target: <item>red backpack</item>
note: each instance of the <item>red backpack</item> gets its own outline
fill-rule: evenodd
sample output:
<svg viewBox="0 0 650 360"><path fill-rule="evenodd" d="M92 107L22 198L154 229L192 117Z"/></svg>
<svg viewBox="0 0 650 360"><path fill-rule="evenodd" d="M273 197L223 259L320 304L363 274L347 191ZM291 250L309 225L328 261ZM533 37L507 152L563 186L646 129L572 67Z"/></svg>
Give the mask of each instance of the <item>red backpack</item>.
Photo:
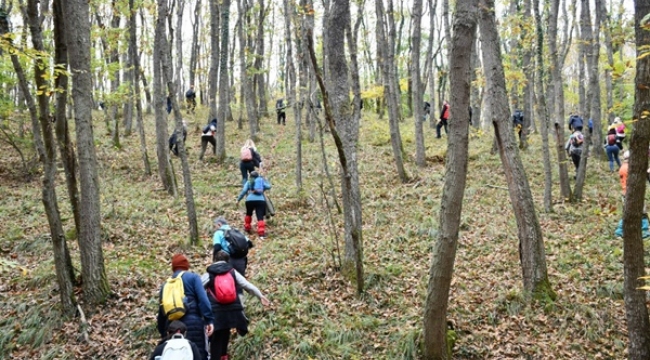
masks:
<svg viewBox="0 0 650 360"><path fill-rule="evenodd" d="M233 303L237 299L237 295L235 283L235 278L234 269L229 271L215 276L213 286L213 290L215 297L216 301L220 304L229 304Z"/></svg>
<svg viewBox="0 0 650 360"><path fill-rule="evenodd" d="M610 145L615 145L616 143L616 134L608 134L607 137L607 144Z"/></svg>

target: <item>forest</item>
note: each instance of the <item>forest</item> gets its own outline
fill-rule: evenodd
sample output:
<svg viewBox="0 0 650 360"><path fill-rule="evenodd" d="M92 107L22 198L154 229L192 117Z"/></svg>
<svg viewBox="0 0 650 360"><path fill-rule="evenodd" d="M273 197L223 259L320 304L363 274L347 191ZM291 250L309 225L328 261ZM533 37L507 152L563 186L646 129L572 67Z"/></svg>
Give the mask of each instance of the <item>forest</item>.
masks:
<svg viewBox="0 0 650 360"><path fill-rule="evenodd" d="M650 1L583 0L407 0L0 0L0 310L0 359L148 359L161 339L157 323L162 286L175 269L176 254L186 255L190 273L202 275L212 267L216 218L225 218L233 228L251 231L246 277L270 303L246 295L245 308L249 333L231 333L228 359L650 359L650 325L644 242L650 237L645 201L650 175ZM257 218L248 211L255 181L244 169L244 150L252 145L262 158L256 169L271 187L262 192L274 203L275 214Z"/></svg>

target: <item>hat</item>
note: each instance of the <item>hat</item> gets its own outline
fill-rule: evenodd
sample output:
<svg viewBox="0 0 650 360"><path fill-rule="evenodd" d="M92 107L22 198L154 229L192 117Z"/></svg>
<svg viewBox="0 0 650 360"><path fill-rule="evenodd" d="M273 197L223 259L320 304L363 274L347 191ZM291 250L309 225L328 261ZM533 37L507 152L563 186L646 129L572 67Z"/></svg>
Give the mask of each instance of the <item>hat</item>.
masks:
<svg viewBox="0 0 650 360"><path fill-rule="evenodd" d="M228 223L226 219L222 216L220 216L215 219L214 220L214 224L228 225Z"/></svg>
<svg viewBox="0 0 650 360"><path fill-rule="evenodd" d="M259 177L259 173L256 171L252 171L250 174L251 177L255 178Z"/></svg>
<svg viewBox="0 0 650 360"><path fill-rule="evenodd" d="M171 264L172 268L173 271L180 270L189 270L190 265L188 259L182 254L175 254L172 258Z"/></svg>
<svg viewBox="0 0 650 360"><path fill-rule="evenodd" d="M626 160L628 160L630 155L629 150L626 150L623 155L623 159Z"/></svg>
<svg viewBox="0 0 650 360"><path fill-rule="evenodd" d="M178 320L174 320L169 324L168 329L168 333L176 333L180 331L181 333L185 333L187 331L187 327L186 326L182 321Z"/></svg>
<svg viewBox="0 0 650 360"><path fill-rule="evenodd" d="M621 121L620 117L617 117L615 118L613 123L617 124L621 123Z"/></svg>

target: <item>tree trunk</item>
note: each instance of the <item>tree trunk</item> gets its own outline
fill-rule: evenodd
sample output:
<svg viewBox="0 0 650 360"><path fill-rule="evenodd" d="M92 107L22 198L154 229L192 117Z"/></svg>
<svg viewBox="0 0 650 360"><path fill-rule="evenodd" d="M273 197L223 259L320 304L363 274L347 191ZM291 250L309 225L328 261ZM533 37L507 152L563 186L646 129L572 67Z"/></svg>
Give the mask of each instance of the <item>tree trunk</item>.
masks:
<svg viewBox="0 0 650 360"><path fill-rule="evenodd" d="M216 97L218 86L219 57L220 53L219 48L220 31L219 26L219 19L220 17L218 3L217 1L209 1L210 11L210 65L208 79L208 99L210 110L209 118L212 119L217 118L217 101ZM226 119L222 118L217 123L224 121Z"/></svg>
<svg viewBox="0 0 650 360"><path fill-rule="evenodd" d="M286 57L285 66L286 70L285 83L285 89L287 102L285 105L287 108L294 107L293 112L295 115L298 109L295 107L296 101L295 94L296 72L293 57L293 46L291 32L291 20L292 8L290 5L290 0L283 0L285 17L285 35Z"/></svg>
<svg viewBox="0 0 650 360"><path fill-rule="evenodd" d="M393 71L394 67L394 59L392 51L394 47L394 43L389 43L389 39L394 39L394 33L387 34L385 19L386 15L383 4L383 0L374 1L376 5L377 19L378 58L382 71L382 78L384 90L384 97L387 101L389 112L389 124L392 149L399 178L404 183L408 181L408 177L405 170L403 162L403 151L399 126L400 116L398 99L395 79L396 75ZM393 17L392 12L387 17Z"/></svg>
<svg viewBox="0 0 650 360"><path fill-rule="evenodd" d="M500 43L495 20L493 0L481 1L480 21L482 50L486 82L486 91L492 95L489 97L491 121L494 127L501 160L503 164L510 197L517 224L524 289L537 297L556 297L549 283L546 265L544 243L541 228L537 217L528 181L518 151L509 119L511 118L507 103L507 97L505 83L505 76L501 60Z"/></svg>
<svg viewBox="0 0 650 360"><path fill-rule="evenodd" d="M151 176L152 172L148 155L143 121L142 108L140 85L140 72L141 74L140 63L137 47L136 22L135 14L136 10L134 6L134 0L129 0L129 7L130 11L129 22L129 36L130 34L129 46L130 56L133 62L133 71L134 98L136 113L136 124L139 138L144 170L146 176Z"/></svg>
<svg viewBox="0 0 650 360"><path fill-rule="evenodd" d="M257 33L255 43L255 52L256 54L254 64L255 72L254 81L257 92L257 99L258 119L257 128L259 131L259 118L269 116L268 108L267 106L268 102L265 75L268 72L263 71L263 63L265 56L264 36L265 32L264 22L269 8L265 6L264 0L257 0L257 4L259 8L259 15L257 21ZM314 3L311 0L310 3Z"/></svg>
<svg viewBox="0 0 650 360"><path fill-rule="evenodd" d="M459 234L462 206L467 176L469 133L469 113L465 111L451 112L448 149L444 182L439 217L439 233L434 245L428 282L423 323L423 358L429 360L452 359L451 344L448 343L446 318L451 284ZM469 107L470 94L471 50L475 43L478 0L458 0L454 17L454 31L453 40L450 44L453 61L450 65L451 89L451 102L461 109Z"/></svg>
<svg viewBox="0 0 650 360"><path fill-rule="evenodd" d="M226 157L225 146L225 120L229 112L229 101L230 97L229 82L228 55L229 28L230 0L223 0L221 4L221 40L219 73L219 117L221 121L218 121L217 126L216 142L217 146L216 153L217 163L222 164Z"/></svg>
<svg viewBox="0 0 650 360"><path fill-rule="evenodd" d="M605 66L604 71L606 95L607 123L610 124L613 122L615 116L613 110L613 98L612 69L614 68L613 49L611 35L612 30L611 27L611 17L605 6L605 2L601 0L595 0L596 13L603 18L602 25L602 29L604 33L604 43L607 59L607 66Z"/></svg>
<svg viewBox="0 0 650 360"><path fill-rule="evenodd" d="M201 19L201 0L196 0L196 3L194 13L194 22L192 25L192 32L193 36L192 39L191 52L189 74L189 81L190 85L196 85L196 71L198 59L199 46L198 39L199 30Z"/></svg>
<svg viewBox="0 0 650 360"><path fill-rule="evenodd" d="M425 152L423 128L423 122L424 118L423 109L423 97L422 84L420 74L420 52L421 34L422 0L415 0L413 4L412 23L413 21L413 34L411 39L412 47L412 58L411 63L412 69L411 73L412 93L413 96L412 101L415 105L414 114L414 118L416 145L416 164L421 167L426 166L425 157Z"/></svg>
<svg viewBox="0 0 650 360"><path fill-rule="evenodd" d="M104 266L101 233L101 219L99 183L92 125L92 74L90 66L90 37L89 4L84 0L68 0L62 2L66 21L66 37L72 80L77 147L79 163L81 227L78 235L81 258L84 298L87 304L91 307L105 302L110 290Z"/></svg>
<svg viewBox="0 0 650 360"><path fill-rule="evenodd" d="M120 83L120 67L121 69L119 54L118 50L119 46L119 42L117 38L114 41L108 44L110 50L108 50L107 65L106 63L108 69L114 68L110 81L111 87L111 95L112 101L108 101L111 127L112 145L116 148L120 148L118 112L118 105L122 102L112 98L116 97L119 91ZM111 22L111 31L115 33L119 31L121 18L117 6L116 0L112 0L112 6L113 16Z"/></svg>
<svg viewBox="0 0 650 360"><path fill-rule="evenodd" d="M176 85L176 92L179 105L184 103L184 91L185 87L183 81L183 48L182 44L183 26L183 16L185 1L179 0L177 3L176 13L177 17L176 30L176 61L175 66L174 77Z"/></svg>
<svg viewBox="0 0 650 360"><path fill-rule="evenodd" d="M249 74L249 70L251 61L248 60L246 54L251 54L251 50L247 45L247 43L249 15L248 0L237 0L240 27L238 27L240 48L239 49L240 80L241 92L243 96L242 103L246 105L249 128L249 137L254 140L257 140L257 128L258 122L256 108L257 105L254 96L252 81L254 74Z"/></svg>
<svg viewBox="0 0 650 360"><path fill-rule="evenodd" d="M154 45L153 60L153 75L152 84L154 92L155 102L154 110L156 127L156 148L158 164L158 171L163 187L170 195L177 196L177 190L169 156L168 140L169 136L167 128L166 100L167 96L173 96L164 90L162 82L162 72L161 65L162 57L170 56L162 51L163 43L167 41L165 18L164 16L158 16L156 20Z"/></svg>
<svg viewBox="0 0 650 360"><path fill-rule="evenodd" d="M650 4L646 1L636 1L635 6L635 27L637 56L635 86L634 127L630 141L629 175L627 181L623 219L624 263L624 289L628 339L628 359L633 360L650 359L650 325L646 303L646 291L638 288L645 285L645 281L641 278L645 276L644 248L641 229L641 221L644 208L644 199L646 184L646 172L648 165L647 149L650 142L650 120L646 115L650 110L650 58L641 55L650 44L650 34L645 27L648 21L644 19L650 11Z"/></svg>
<svg viewBox="0 0 650 360"><path fill-rule="evenodd" d="M606 156L604 149L601 145L604 140L602 136L601 125L601 95L599 79L599 62L600 44L599 40L600 34L600 29L601 15L596 9L595 22L592 30L589 6L589 1L583 0L583 3L589 16L587 25L588 29L587 38L588 36L587 58L588 82L589 84L587 94L588 103L590 108L589 117L584 118L585 124L585 129L587 129L587 123L589 119L593 119L593 134L589 133L592 139L592 143L598 145L593 147L594 155L604 160Z"/></svg>

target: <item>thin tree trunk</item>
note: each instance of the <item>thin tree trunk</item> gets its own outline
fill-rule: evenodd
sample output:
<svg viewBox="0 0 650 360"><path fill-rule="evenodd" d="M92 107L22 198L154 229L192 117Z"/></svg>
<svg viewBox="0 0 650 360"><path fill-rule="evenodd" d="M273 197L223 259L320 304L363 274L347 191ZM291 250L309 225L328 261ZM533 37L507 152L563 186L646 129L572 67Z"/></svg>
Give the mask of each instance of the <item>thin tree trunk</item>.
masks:
<svg viewBox="0 0 650 360"><path fill-rule="evenodd" d="M89 5L86 0L67 0L62 1L66 23L66 38L72 81L78 160L79 158L80 201L81 227L78 235L81 257L84 299L90 307L104 303L110 291L104 265L101 234L101 219L99 183L92 125L92 75L90 65L90 38Z"/></svg>
<svg viewBox="0 0 650 360"><path fill-rule="evenodd" d="M177 3L176 13L177 17L176 30L176 60L175 66L174 77L176 85L176 92L179 105L183 104L184 96L184 91L185 87L183 81L184 78L183 73L183 48L182 44L183 26L183 16L185 1L179 0Z"/></svg>
<svg viewBox="0 0 650 360"><path fill-rule="evenodd" d="M217 1L209 1L210 11L210 65L208 79L208 99L210 110L209 118L212 119L217 118L217 101L216 97L219 84L218 82L219 62L219 54L220 56L219 43L220 36L219 21L220 15ZM222 118L217 122L222 122L226 119Z"/></svg>
<svg viewBox="0 0 650 360"><path fill-rule="evenodd" d="M192 32L193 36L192 39L191 52L189 74L189 81L190 85L196 85L196 71L198 59L199 46L198 42L198 38L199 30L201 19L201 0L196 0L194 12L194 21L192 25Z"/></svg>
<svg viewBox="0 0 650 360"><path fill-rule="evenodd" d="M254 80L255 86L257 90L257 98L258 122L256 125L259 131L259 118L269 116L267 104L268 104L267 92L265 78L265 72L263 71L263 63L265 56L265 50L264 41L265 29L264 24L266 16L270 8L265 6L264 0L257 0L257 4L259 8L259 15L257 21L257 33L255 43L255 52L256 54L254 64L255 71Z"/></svg>
<svg viewBox="0 0 650 360"><path fill-rule="evenodd" d="M129 0L129 7L130 11L129 22L129 32L130 38L129 49L131 58L133 62L133 71L134 77L133 81L134 87L134 98L136 110L136 124L140 142L140 146L144 170L146 176L151 176L152 172L148 155L143 121L141 95L140 86L140 72L141 74L140 64L137 47L137 43L135 9L134 0Z"/></svg>
<svg viewBox="0 0 650 360"><path fill-rule="evenodd" d="M439 233L434 245L429 275L423 322L423 358L427 360L452 359L451 347L448 343L446 319L452 278L458 241L462 207L467 177L469 133L469 113L465 111L451 112L449 141L444 182L439 215ZM477 0L458 0L454 17L454 35L451 44L451 55L455 60L450 64L451 92L451 102L461 109L469 107L470 91L471 49L476 40Z"/></svg>
<svg viewBox="0 0 650 360"><path fill-rule="evenodd" d="M423 98L422 83L420 75L420 50L421 36L422 0L415 0L413 4L412 23L413 21L413 34L411 38L412 48L412 58L411 63L412 65L411 78L413 98L412 101L415 105L414 114L414 119L416 143L416 164L421 167L426 166L425 157L425 152L423 128L423 122L424 116L423 111Z"/></svg>
<svg viewBox="0 0 650 360"><path fill-rule="evenodd" d="M221 39L219 75L219 116L222 121L218 121L217 126L216 142L217 146L216 153L217 162L220 164L224 161L226 156L225 145L225 120L230 113L229 106L230 93L229 86L228 56L229 28L230 0L223 0L221 4Z"/></svg>
<svg viewBox="0 0 650 360"><path fill-rule="evenodd" d="M609 125L613 122L615 115L613 111L613 95L612 72L613 67L614 69L613 50L611 35L612 30L611 27L611 17L605 6L605 2L601 0L595 0L596 13L603 17L602 23L602 27L604 34L604 43L607 59L607 65L604 69L605 85L606 96L607 122Z"/></svg>

